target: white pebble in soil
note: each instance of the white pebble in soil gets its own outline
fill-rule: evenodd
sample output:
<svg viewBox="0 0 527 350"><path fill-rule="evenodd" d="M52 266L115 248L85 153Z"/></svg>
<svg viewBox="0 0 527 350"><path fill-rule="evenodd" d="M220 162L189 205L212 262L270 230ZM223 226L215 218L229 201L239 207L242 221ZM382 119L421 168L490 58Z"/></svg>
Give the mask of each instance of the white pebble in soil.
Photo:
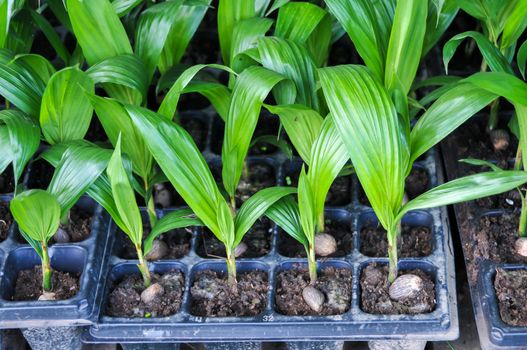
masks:
<svg viewBox="0 0 527 350"><path fill-rule="evenodd" d="M141 299L145 304L149 304L164 294L164 288L158 283L154 283L144 290L141 294Z"/></svg>
<svg viewBox="0 0 527 350"><path fill-rule="evenodd" d="M53 238L56 243L66 243L70 242L70 237L66 231L63 228L59 227L57 231L54 235Z"/></svg>
<svg viewBox="0 0 527 350"><path fill-rule="evenodd" d="M153 261L161 259L167 255L169 250L167 244L163 241L157 239L152 242L152 247L151 249L145 257L148 261Z"/></svg>
<svg viewBox="0 0 527 350"><path fill-rule="evenodd" d="M416 275L410 274L406 274L398 277L395 280L389 287L389 295L392 300L398 301L414 297L423 289L424 285L422 278Z"/></svg>
<svg viewBox="0 0 527 350"><path fill-rule="evenodd" d="M56 294L52 292L48 292L45 291L39 296L38 300L41 301L55 301L56 299Z"/></svg>
<svg viewBox="0 0 527 350"><path fill-rule="evenodd" d="M332 235L325 233L320 233L316 235L315 234L314 245L315 254L319 256L328 256L334 253L337 249L337 243L335 239Z"/></svg>
<svg viewBox="0 0 527 350"><path fill-rule="evenodd" d="M517 254L523 257L527 258L527 237L519 237L515 242L515 250Z"/></svg>
<svg viewBox="0 0 527 350"><path fill-rule="evenodd" d="M307 286L303 289L302 294L303 298L306 303L310 308L316 312L320 312L322 309L323 304L325 300L324 294L313 286Z"/></svg>

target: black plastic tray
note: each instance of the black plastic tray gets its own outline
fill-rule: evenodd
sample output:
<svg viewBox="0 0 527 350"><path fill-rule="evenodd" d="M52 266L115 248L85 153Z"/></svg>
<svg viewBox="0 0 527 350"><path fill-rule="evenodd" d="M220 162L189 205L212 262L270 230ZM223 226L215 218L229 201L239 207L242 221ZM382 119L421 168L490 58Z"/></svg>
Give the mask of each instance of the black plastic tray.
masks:
<svg viewBox="0 0 527 350"><path fill-rule="evenodd" d="M319 260L319 268L326 266L336 266L348 268L353 272L353 287L351 307L345 314L333 316L285 316L276 311L274 303L275 287L275 277L278 271L289 268L296 263L306 264L306 259L290 258L280 255L277 248L278 228L273 226L271 240L271 250L266 256L256 259L237 259L237 265L240 271L258 269L268 272L269 287L266 309L256 317L210 317L192 316L190 309L190 287L197 271L207 269L226 271L225 263L220 260L200 257L196 252L200 229L193 230L189 255L177 260L163 260L149 264L153 271L161 271L176 268L182 271L185 277L185 286L182 306L174 316L160 318L128 318L104 316L105 302L112 280L117 279L124 273L137 272L136 260L126 260L118 257L119 246L116 226L112 223L110 228L112 240L109 263L103 273L109 277L99 287L105 290L104 297L96 307L101 311L98 321L83 334L83 341L90 343L156 343L237 341L332 340L338 339L355 340L398 339L425 340L453 340L459 336L453 253L446 208L439 208L409 213L403 220L429 224L433 231L433 251L430 256L400 260L400 269L424 269L435 279L437 305L432 313L417 315L377 315L364 313L360 307L360 272L368 264L374 262L388 264L388 258L368 258L359 252L359 227L364 223L375 219L371 208L361 205L358 200L359 185L356 178L352 178L350 202L340 207L327 207L327 216L347 223L353 236L353 250L344 257ZM222 135L221 122L217 120L211 107L197 113L187 112L181 114L182 119L196 117L208 126L207 138L203 152L210 165L221 164L219 155L211 151L212 135ZM262 162L272 167L278 185L284 185L284 178L291 164L298 163L298 159L289 160L281 152L277 151L272 154L248 157L249 164ZM432 150L416 165L427 169L431 187L443 181L437 153Z"/></svg>
<svg viewBox="0 0 527 350"><path fill-rule="evenodd" d="M499 312L497 300L494 288L494 279L497 267L508 269L527 269L527 264L517 264L499 263L481 258L478 258L471 262L478 268L477 276L468 278L472 303L481 346L485 350L525 349L527 345L527 327L521 327L508 325L502 321ZM465 257L474 244L466 236L461 233L463 223L467 221L464 226L475 231L479 226L479 219L486 215L500 215L506 213L507 209L499 209L483 208L472 202L454 205L454 211L460 234L461 241ZM445 166L446 176L450 180L460 177L469 169L474 169L467 165L460 164L457 160L462 158L458 153L453 137L448 137L441 145ZM485 116L478 115L468 123L480 122ZM468 258L465 258L465 263L469 264ZM510 162L515 161L511 158ZM494 159L486 159L492 161Z"/></svg>
<svg viewBox="0 0 527 350"><path fill-rule="evenodd" d="M49 251L52 267L62 271L81 273L79 293L70 299L58 301L12 301L11 299L17 275L20 270L29 269L41 263L38 255L23 239L19 234L17 224L13 223L9 230L8 236L0 245L0 328L54 327L65 326L88 325L97 319L98 313L97 306L103 294L99 287L101 276L101 268L106 265L106 247L109 242L108 237L109 216L90 197L82 197L76 205L93 213L90 237L81 242L61 244L56 243L52 244ZM12 196L0 196L0 201L9 202Z"/></svg>

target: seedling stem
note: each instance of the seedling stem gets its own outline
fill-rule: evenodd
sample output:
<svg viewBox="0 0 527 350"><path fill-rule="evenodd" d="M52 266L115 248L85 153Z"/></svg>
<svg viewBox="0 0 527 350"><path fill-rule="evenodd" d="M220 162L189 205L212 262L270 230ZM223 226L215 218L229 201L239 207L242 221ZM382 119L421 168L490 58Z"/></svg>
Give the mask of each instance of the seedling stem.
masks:
<svg viewBox="0 0 527 350"><path fill-rule="evenodd" d="M138 267L141 273L143 278L143 282L145 287L149 287L151 284L151 278L147 263L146 262L143 253L142 248L140 244L136 244L136 250L139 261Z"/></svg>
<svg viewBox="0 0 527 350"><path fill-rule="evenodd" d="M42 265L43 287L43 291L48 292L52 290L52 271L50 263L50 257L49 259L48 249L47 245L45 241L41 241L42 253Z"/></svg>
<svg viewBox="0 0 527 350"><path fill-rule="evenodd" d="M388 232L388 246L389 266L390 264L389 271L389 275L388 279L391 284L397 278L398 272L398 260L397 243L401 230L401 224L397 222Z"/></svg>
<svg viewBox="0 0 527 350"><path fill-rule="evenodd" d="M310 285L314 285L317 279L317 269L315 255L314 245L310 243L309 245L308 256L308 265L310 280Z"/></svg>

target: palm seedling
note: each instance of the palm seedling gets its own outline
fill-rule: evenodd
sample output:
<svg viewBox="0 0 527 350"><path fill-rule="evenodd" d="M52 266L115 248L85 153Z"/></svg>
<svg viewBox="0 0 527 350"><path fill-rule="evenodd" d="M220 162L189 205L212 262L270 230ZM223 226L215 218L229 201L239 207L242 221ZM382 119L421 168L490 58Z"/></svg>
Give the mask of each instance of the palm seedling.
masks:
<svg viewBox="0 0 527 350"><path fill-rule="evenodd" d="M164 216L155 223L147 237L143 240L143 228L141 214L135 199L134 191L130 181L131 173L127 171L123 162L121 151L121 139L119 135L112 157L109 162L107 170L107 175L111 190L111 196L103 204L108 207L110 202L111 207L109 211L114 221L121 230L127 235L134 245L137 255L139 261L138 268L142 275L144 286L147 288L151 286L151 278L148 266L145 257L151 250L154 239L161 234L170 230L191 226L196 226L202 223L192 216L192 211L184 209L174 211Z"/></svg>
<svg viewBox="0 0 527 350"><path fill-rule="evenodd" d="M319 74L324 95L337 129L347 149L358 178L381 224L387 230L389 257L389 281L393 283L398 274L397 243L401 228L401 219L410 210L423 209L475 199L503 192L519 186L527 181L525 171L503 171L482 173L461 178L436 187L403 204L404 181L416 159L449 134L465 121L500 94L519 106L525 106L525 91L517 85L523 83L510 75L494 73L480 73L462 81L444 94L423 114L409 133L404 133L405 125L397 116L396 107L389 97L389 93L368 69L362 66L351 65L319 69Z"/></svg>
<svg viewBox="0 0 527 350"><path fill-rule="evenodd" d="M35 250L42 260L43 285L43 291L49 293L52 289L51 281L52 271L48 251L48 241L57 233L60 224L68 220L69 211L82 195L97 179L106 167L110 158L111 152L87 143L77 143L61 150L56 148L51 151L53 156L59 159L55 173L47 190L30 190L22 192L13 198L10 207L12 213L19 226L21 234Z"/></svg>
<svg viewBox="0 0 527 350"><path fill-rule="evenodd" d="M233 210L217 185L205 160L188 133L182 128L165 117L151 111L136 106L126 105L125 108L164 173L190 208L207 228L225 245L228 281L233 291L236 291L236 275L235 250L247 232L257 220L264 214L268 207L281 198L295 192L292 188L271 187L260 191L244 202L238 211Z"/></svg>
<svg viewBox="0 0 527 350"><path fill-rule="evenodd" d="M461 43L468 38L473 39L482 55L481 71L501 72L515 74L513 62L519 39L527 26L527 2L519 0L507 1L484 0L477 2L462 0L458 2L461 9L479 21L483 32L469 31L458 34L451 38L445 45L443 49L443 60L447 73L449 63ZM489 136L495 150L500 151L507 149L510 137L506 130L498 129L499 117L499 98L491 103L489 119L487 125ZM518 50L517 61L521 75L525 78L525 63L527 59L527 42L523 42Z"/></svg>

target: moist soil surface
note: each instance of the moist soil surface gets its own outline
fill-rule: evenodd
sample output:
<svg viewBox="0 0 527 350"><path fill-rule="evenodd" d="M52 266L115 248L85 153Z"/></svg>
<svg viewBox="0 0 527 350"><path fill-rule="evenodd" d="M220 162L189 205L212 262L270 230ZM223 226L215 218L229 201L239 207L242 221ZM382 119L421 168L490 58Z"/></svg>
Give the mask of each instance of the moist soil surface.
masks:
<svg viewBox="0 0 527 350"><path fill-rule="evenodd" d="M77 207L73 207L70 212L70 220L68 225L61 225L61 227L68 235L70 239L70 242L78 242L82 241L86 239L90 236L91 232L91 226L93 218L92 214Z"/></svg>
<svg viewBox="0 0 527 350"><path fill-rule="evenodd" d="M410 200L416 197L425 192L429 189L429 178L426 170L416 167L412 169L409 175L405 180L405 192ZM363 205L367 206L371 206L369 201L361 186L359 193L359 202Z"/></svg>
<svg viewBox="0 0 527 350"><path fill-rule="evenodd" d="M137 274L129 275L125 276L122 280L112 285L108 300L105 313L109 316L118 317L166 317L174 314L179 310L182 300L184 285L184 278L181 272L174 270L160 275L151 273L152 284L157 283L163 287L164 292L148 304L141 300L141 294L145 289L141 275Z"/></svg>
<svg viewBox="0 0 527 350"><path fill-rule="evenodd" d="M291 316L320 315L336 315L345 313L350 308L352 291L352 271L348 269L331 267L327 267L319 271L317 279L314 287L324 294L325 299L320 312L313 311L304 300L302 293L303 289L309 285L310 280L307 268L296 266L292 269L282 271L277 274L276 295L275 300L277 311L283 314Z"/></svg>
<svg viewBox="0 0 527 350"><path fill-rule="evenodd" d="M476 254L486 259L489 259L498 263L527 263L527 258L521 256L515 253L514 243L518 237L517 232L519 220L519 212L513 212L495 216L483 216L479 221L479 229L476 235L477 249Z"/></svg>
<svg viewBox="0 0 527 350"><path fill-rule="evenodd" d="M267 273L263 271L252 271L244 273L237 272L237 291L232 291L227 281L227 276L212 270L206 270L197 273L191 289L191 314L198 316L222 317L233 316L254 316L259 314L265 309L268 289L269 287L268 282Z"/></svg>
<svg viewBox="0 0 527 350"><path fill-rule="evenodd" d="M398 247L398 257L422 257L430 255L433 249L433 243L431 229L425 226L416 226L402 225L402 230ZM360 252L365 255L371 257L388 257L388 244L386 231L380 226L376 227L365 227L360 230Z"/></svg>
<svg viewBox="0 0 527 350"><path fill-rule="evenodd" d="M188 254L190 248L191 228L182 228L169 231L157 237L157 239L163 241L166 245L168 249L166 253L159 257L159 259L167 260L172 259L179 259ZM121 248L118 254L119 257L125 259L137 259L137 255L135 247L129 238L121 231L119 231L119 238L118 242L121 242ZM149 223L143 223L143 239L147 237L151 230Z"/></svg>
<svg viewBox="0 0 527 350"><path fill-rule="evenodd" d="M16 301L31 300L37 300L42 294L42 269L39 264L32 269L20 271L17 277L15 285L15 291L12 299ZM52 279L52 291L55 295L56 300L63 300L68 299L76 295L79 290L79 274L64 272L53 270Z"/></svg>
<svg viewBox="0 0 527 350"><path fill-rule="evenodd" d="M0 202L0 242L6 239L10 228L13 221L13 219L9 209L9 204L4 202Z"/></svg>
<svg viewBox="0 0 527 350"><path fill-rule="evenodd" d="M452 145L457 145L457 159L472 158L487 160L496 160L499 167L507 167L508 160L514 158L517 148L518 143L514 135L510 133L510 143L507 149L502 151L496 151L493 146L488 133L486 131L486 126L487 118L483 118L477 122L467 123L456 130L449 142ZM503 129L508 130L506 126L499 126Z"/></svg>
<svg viewBox="0 0 527 350"><path fill-rule="evenodd" d="M352 243L353 239L350 224L326 219L325 229L325 233L332 235L335 239L337 243L337 250L332 254L327 257L344 257L352 251ZM278 251L281 255L294 258L305 258L307 255L304 246L284 231L279 228L278 245Z"/></svg>
<svg viewBox="0 0 527 350"><path fill-rule="evenodd" d="M1 174L0 175L0 193L10 193L14 191L15 184L14 183L13 171L11 166L10 166Z"/></svg>
<svg viewBox="0 0 527 350"><path fill-rule="evenodd" d="M508 270L497 268L494 285L499 307L500 315L503 321L508 324L514 326L527 326L527 270Z"/></svg>
<svg viewBox="0 0 527 350"><path fill-rule="evenodd" d="M272 222L268 219L266 217L259 219L247 233L242 240L247 246L247 250L237 258L252 258L261 257L268 254L271 248ZM197 249L197 253L204 258L226 257L224 244L217 239L210 231L205 229L205 230L198 238Z"/></svg>
<svg viewBox="0 0 527 350"><path fill-rule="evenodd" d="M415 297L394 301L389 297L388 266L374 263L366 266L362 272L360 280L361 292L361 299L360 303L362 311L372 314L412 314L429 313L435 309L435 285L432 279L426 273L421 270L415 270L399 271L399 276L406 274L413 274L422 278L424 283L424 287Z"/></svg>
<svg viewBox="0 0 527 350"><path fill-rule="evenodd" d="M28 189L46 189L50 183L53 176L54 168L48 163L45 160L41 159L35 161L31 163L31 168L30 175L28 179Z"/></svg>
<svg viewBox="0 0 527 350"><path fill-rule="evenodd" d="M238 209L242 203L249 199L253 195L260 190L266 188L276 185L276 179L273 168L266 164L249 164L249 176L247 177L242 174L237 190L237 196L236 200Z"/></svg>

